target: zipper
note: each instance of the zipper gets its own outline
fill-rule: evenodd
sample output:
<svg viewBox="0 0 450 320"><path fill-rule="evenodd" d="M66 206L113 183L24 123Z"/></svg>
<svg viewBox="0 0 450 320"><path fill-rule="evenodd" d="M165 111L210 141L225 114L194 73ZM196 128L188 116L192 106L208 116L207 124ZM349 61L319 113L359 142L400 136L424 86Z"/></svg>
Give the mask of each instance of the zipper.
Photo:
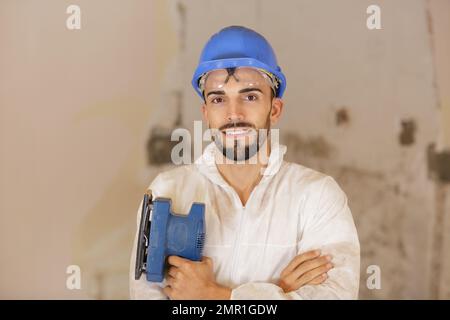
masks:
<svg viewBox="0 0 450 320"><path fill-rule="evenodd" d="M234 246L233 255L232 261L233 261L231 270L230 274L230 278L234 284L238 285L237 272L236 272L240 251L240 246L242 229L243 221L245 217L245 207L242 207L240 211L240 215L241 215L239 222L239 224Z"/></svg>
<svg viewBox="0 0 450 320"><path fill-rule="evenodd" d="M245 210L246 212L246 207L249 203L258 186L256 186L248 198L245 207L242 203L239 197L233 188L229 188L233 194L234 200L238 203L238 207L240 207L239 214L240 214L239 223L236 236L234 245L233 250L232 267L230 273L230 279L233 283L238 284L238 277L236 272L239 259L241 244L242 233L243 225L245 225L246 217Z"/></svg>
<svg viewBox="0 0 450 320"><path fill-rule="evenodd" d="M247 201L245 207L242 203L237 193L232 187L227 185L228 190L233 194L234 199L237 204L237 207L240 208L240 215L238 229L233 248L232 267L230 273L230 279L233 283L238 284L237 274L236 270L237 268L241 245L240 244L242 236L241 237L243 225L245 225L246 217L245 211L247 206L249 205L250 201L254 196L254 194L258 188L265 177L264 176L255 187L252 191Z"/></svg>

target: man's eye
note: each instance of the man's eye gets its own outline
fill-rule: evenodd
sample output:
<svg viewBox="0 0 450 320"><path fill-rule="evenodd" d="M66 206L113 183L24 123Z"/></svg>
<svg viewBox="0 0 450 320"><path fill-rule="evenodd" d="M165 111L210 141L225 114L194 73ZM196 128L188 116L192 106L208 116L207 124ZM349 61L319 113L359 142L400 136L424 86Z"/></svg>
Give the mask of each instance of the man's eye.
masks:
<svg viewBox="0 0 450 320"><path fill-rule="evenodd" d="M220 97L218 97L213 99L212 98L211 103L215 103L214 104L223 102L223 99Z"/></svg>
<svg viewBox="0 0 450 320"><path fill-rule="evenodd" d="M253 101L257 100L258 97L255 95L248 95L246 98L248 99L246 100Z"/></svg>

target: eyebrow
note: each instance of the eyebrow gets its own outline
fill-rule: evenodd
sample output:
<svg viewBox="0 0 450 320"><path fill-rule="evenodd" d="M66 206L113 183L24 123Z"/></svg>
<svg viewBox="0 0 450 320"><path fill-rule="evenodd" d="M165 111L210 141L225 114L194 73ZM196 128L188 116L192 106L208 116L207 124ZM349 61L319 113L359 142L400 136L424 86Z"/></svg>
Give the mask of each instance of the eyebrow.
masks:
<svg viewBox="0 0 450 320"><path fill-rule="evenodd" d="M218 91L212 91L207 94L207 97L212 94L223 95L225 95L225 92L222 90Z"/></svg>
<svg viewBox="0 0 450 320"><path fill-rule="evenodd" d="M239 90L238 94L239 93L244 93L253 91L257 91L261 93L263 93L261 89L257 88L246 88ZM223 95L225 95L225 91L221 90L217 90L219 91L212 91L208 93L206 97L207 97L212 94Z"/></svg>
<svg viewBox="0 0 450 320"><path fill-rule="evenodd" d="M263 93L261 89L257 88L245 88L243 89L242 89L238 92L240 93L244 93L254 91L260 91L258 92Z"/></svg>

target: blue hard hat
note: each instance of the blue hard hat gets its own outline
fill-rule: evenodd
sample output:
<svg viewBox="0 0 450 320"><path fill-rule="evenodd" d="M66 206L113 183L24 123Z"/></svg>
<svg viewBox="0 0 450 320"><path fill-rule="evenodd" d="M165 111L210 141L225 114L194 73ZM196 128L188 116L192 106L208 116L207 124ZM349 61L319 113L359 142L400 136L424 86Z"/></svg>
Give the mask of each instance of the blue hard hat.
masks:
<svg viewBox="0 0 450 320"><path fill-rule="evenodd" d="M276 97L282 97L286 87L286 79L279 66L274 52L268 41L260 34L250 29L240 26L228 26L212 36L206 44L201 54L197 68L194 73L192 80L192 84L199 96L203 98L203 94L199 86L199 80L203 74L213 70L237 67L252 67L262 69L270 73L275 76L278 82L278 87L276 91Z"/></svg>

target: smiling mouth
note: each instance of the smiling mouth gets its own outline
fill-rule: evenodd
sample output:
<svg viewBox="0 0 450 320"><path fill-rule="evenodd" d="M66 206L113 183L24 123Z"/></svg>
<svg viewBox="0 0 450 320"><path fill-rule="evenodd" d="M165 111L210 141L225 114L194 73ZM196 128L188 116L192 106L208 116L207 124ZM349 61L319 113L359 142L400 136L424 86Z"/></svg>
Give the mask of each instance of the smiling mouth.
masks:
<svg viewBox="0 0 450 320"><path fill-rule="evenodd" d="M236 127L238 128L231 128L224 130L222 130L222 134L223 134L227 137L237 138L238 137L243 137L249 135L253 130L250 128L242 128Z"/></svg>

